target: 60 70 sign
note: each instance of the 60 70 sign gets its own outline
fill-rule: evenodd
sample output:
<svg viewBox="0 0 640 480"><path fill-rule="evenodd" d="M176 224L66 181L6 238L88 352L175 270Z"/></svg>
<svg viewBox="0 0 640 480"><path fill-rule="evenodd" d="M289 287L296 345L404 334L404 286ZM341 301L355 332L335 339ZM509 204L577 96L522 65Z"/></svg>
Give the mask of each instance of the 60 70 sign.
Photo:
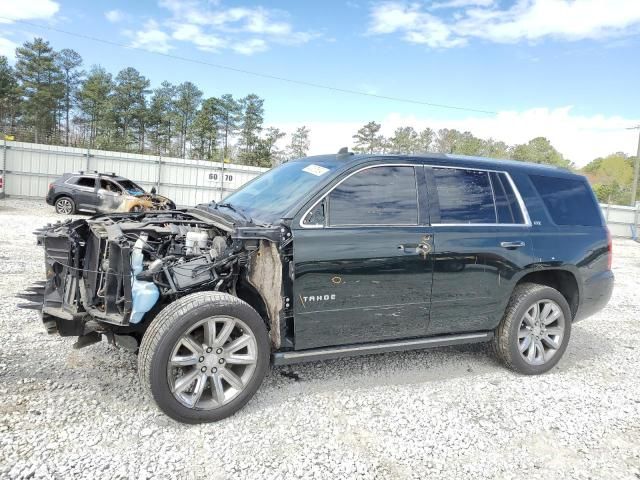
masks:
<svg viewBox="0 0 640 480"><path fill-rule="evenodd" d="M209 173L209 180L215 181L220 179L221 173L215 172L213 173ZM231 174L226 174L225 172L223 181L233 181L233 175Z"/></svg>

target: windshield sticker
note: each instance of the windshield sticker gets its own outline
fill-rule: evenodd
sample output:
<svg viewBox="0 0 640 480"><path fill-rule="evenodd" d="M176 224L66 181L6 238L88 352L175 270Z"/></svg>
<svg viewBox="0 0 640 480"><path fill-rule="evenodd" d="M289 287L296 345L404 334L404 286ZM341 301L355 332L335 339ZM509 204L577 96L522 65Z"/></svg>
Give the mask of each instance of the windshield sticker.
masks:
<svg viewBox="0 0 640 480"><path fill-rule="evenodd" d="M325 174L330 170L326 168L318 165L312 164L311 164L302 169L302 170L306 172L310 173L316 176L321 176Z"/></svg>

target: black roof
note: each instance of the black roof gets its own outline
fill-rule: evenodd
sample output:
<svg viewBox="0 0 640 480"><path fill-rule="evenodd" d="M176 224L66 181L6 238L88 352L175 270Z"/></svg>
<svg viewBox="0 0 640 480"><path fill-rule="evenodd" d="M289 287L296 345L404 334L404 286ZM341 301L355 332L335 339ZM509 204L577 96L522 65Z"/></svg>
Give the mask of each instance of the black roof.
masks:
<svg viewBox="0 0 640 480"><path fill-rule="evenodd" d="M338 154L310 156L296 160L297 161L320 163L328 162L335 163L337 160L343 162L346 168L362 163L378 160L383 161L399 161L406 160L417 161L433 165L453 166L514 172L518 171L530 174L535 174L551 176L567 176L582 177L582 175L576 174L564 168L548 165L519 161L472 156L434 153L416 154L359 154L349 153L347 154Z"/></svg>

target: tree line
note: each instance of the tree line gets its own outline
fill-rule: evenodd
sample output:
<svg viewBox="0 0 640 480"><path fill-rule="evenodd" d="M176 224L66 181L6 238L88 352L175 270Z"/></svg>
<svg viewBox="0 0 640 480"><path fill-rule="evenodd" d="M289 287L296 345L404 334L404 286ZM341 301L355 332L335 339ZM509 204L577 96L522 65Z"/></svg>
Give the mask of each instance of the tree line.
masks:
<svg viewBox="0 0 640 480"><path fill-rule="evenodd" d="M428 127L419 132L409 125L397 128L389 138L380 133L382 125L373 121L362 126L353 137L354 143L354 151L362 153L382 153L399 154L432 152L497 158L531 162L552 165L581 173L587 176L600 202L618 204L629 204L631 200L634 157L619 152L595 159L582 168L577 168L573 162L566 158L544 137L536 137L523 144L509 145L502 141L491 138L487 139L478 138L469 132L461 132L455 129L442 129L435 131Z"/></svg>
<svg viewBox="0 0 640 480"><path fill-rule="evenodd" d="M93 66L85 72L82 57L72 49L54 50L46 40L37 38L17 48L15 65L11 66L6 57L0 56L0 132L15 136L16 140L118 151L225 161L250 165L269 167L290 159L306 156L310 147L310 130L303 125L290 134L285 147L280 148L286 133L277 128L264 126L264 99L253 93L237 98L230 94L207 98L195 84L188 81L175 85L166 81L153 90L148 79L134 68L128 67L113 75L100 66ZM381 134L381 124L372 121L367 123L353 135L354 151L365 153L410 153L433 152L480 156L536 162L577 170L574 164L557 150L546 137L537 137L524 144L509 145L499 140L478 138L471 133L448 129L416 131L412 126L398 127L389 138ZM595 160L579 170L589 178L600 201L625 204L630 201L634 159L620 152Z"/></svg>
<svg viewBox="0 0 640 480"><path fill-rule="evenodd" d="M294 131L286 148L281 150L278 145L287 134L275 127L264 128L264 99L253 93L237 99L231 94L207 98L195 84L188 81L175 85L166 81L153 90L147 78L134 68L128 67L113 75L100 66L93 66L87 71L83 70L83 58L73 49L54 50L49 43L38 37L17 48L15 66L11 66L6 57L0 56L0 130L24 141L129 152L229 161L256 166L271 166L288 159L307 155L309 147L309 129L303 126Z"/></svg>

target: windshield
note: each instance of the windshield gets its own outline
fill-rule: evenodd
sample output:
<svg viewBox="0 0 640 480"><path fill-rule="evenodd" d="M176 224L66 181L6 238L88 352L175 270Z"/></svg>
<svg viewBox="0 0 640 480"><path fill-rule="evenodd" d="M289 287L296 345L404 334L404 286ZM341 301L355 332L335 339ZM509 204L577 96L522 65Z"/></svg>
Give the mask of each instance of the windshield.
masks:
<svg viewBox="0 0 640 480"><path fill-rule="evenodd" d="M338 161L329 162L324 161L315 165L312 161L304 162L297 161L284 164L266 172L256 179L224 199L222 204L227 203L240 210L247 215L255 219L270 223L274 223L298 202L314 187L326 178L339 165Z"/></svg>
<svg viewBox="0 0 640 480"><path fill-rule="evenodd" d="M132 195L144 194L144 190L139 186L133 182L129 180L123 180L119 182L122 188L128 193Z"/></svg>

